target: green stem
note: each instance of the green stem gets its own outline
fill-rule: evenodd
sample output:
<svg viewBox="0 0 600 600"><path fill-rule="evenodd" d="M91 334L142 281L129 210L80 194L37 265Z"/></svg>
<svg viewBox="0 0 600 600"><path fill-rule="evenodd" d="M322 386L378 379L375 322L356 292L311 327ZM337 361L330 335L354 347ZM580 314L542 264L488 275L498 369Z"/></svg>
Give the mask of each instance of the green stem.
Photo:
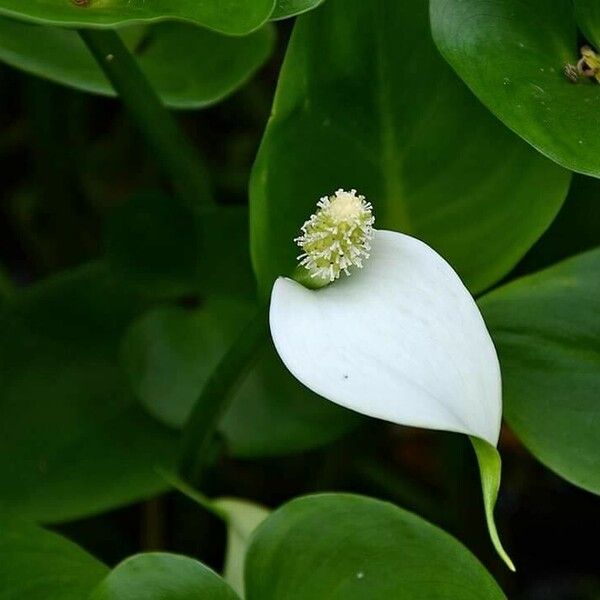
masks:
<svg viewBox="0 0 600 600"><path fill-rule="evenodd" d="M146 139L151 149L162 165L178 195L189 205L194 206L212 207L213 201L205 166L193 145L185 138L172 115L164 106L135 59L126 47L116 31L108 30L99 30L85 29L78 32L110 81Z"/></svg>
<svg viewBox="0 0 600 600"><path fill-rule="evenodd" d="M227 408L237 387L243 379L256 357L258 348L268 336L268 326L267 311L264 307L259 309L213 372L194 406L183 431L182 446L179 467L180 474L189 482L196 483L200 481L209 456L214 434L221 417Z"/></svg>

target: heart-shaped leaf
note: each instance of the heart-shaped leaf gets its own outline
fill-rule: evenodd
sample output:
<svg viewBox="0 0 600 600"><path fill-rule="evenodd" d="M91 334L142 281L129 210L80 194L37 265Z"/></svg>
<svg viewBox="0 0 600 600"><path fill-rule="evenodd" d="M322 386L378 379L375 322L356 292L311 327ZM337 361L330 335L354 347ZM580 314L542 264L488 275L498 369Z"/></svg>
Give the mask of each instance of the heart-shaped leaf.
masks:
<svg viewBox="0 0 600 600"><path fill-rule="evenodd" d="M89 593L106 574L109 570L104 565L70 541L30 523L3 515L0 520L0 597L4 600L14 599L33 600L81 600L87 597Z"/></svg>
<svg viewBox="0 0 600 600"><path fill-rule="evenodd" d="M199 108L217 102L243 84L269 56L274 40L273 29L267 26L245 37L226 36L186 23L161 23L147 28L135 27L123 28L120 33L163 102L170 107L188 109ZM54 27L46 27L0 17L0 60L25 71L86 92L114 96L115 92L96 62L76 32Z"/></svg>
<svg viewBox="0 0 600 600"><path fill-rule="evenodd" d="M544 154L564 166L575 171L600 177L600 127L594 115L600 100L600 86L594 81L571 82L563 72L566 65L576 63L580 57L572 2L568 0L555 0L549 3L544 0L494 0L431 0L431 19L433 35L439 49L460 76L486 106L508 126Z"/></svg>
<svg viewBox="0 0 600 600"><path fill-rule="evenodd" d="M423 239L449 261L474 292L487 287L511 269L551 222L566 195L570 175L531 149L484 110L440 57L430 38L426 0L403 2L348 0L328 0L323 6L298 19L284 63L271 118L253 172L251 187L251 233L253 261L263 295L267 298L275 278L293 271L298 250L293 241L320 197L340 188L356 188L374 204L377 228L401 231Z"/></svg>
<svg viewBox="0 0 600 600"><path fill-rule="evenodd" d="M256 530L249 549L245 570L246 596L247 600L365 600L498 600L506 598L491 576L470 552L449 535L418 517L391 504L364 497L344 494L323 494L293 500L275 512Z"/></svg>
<svg viewBox="0 0 600 600"><path fill-rule="evenodd" d="M275 0L156 0L149 2L142 0L28 0L24 3L20 0L0 0L0 14L10 17L46 24L68 27L113 27L133 23L138 23L173 19L193 22L227 34L240 35L251 32L261 26L269 17L274 10Z"/></svg>
<svg viewBox="0 0 600 600"><path fill-rule="evenodd" d="M600 427L598 393L600 386L600 314L597 307L600 294L600 250L592 250L535 274L518 280L491 292L480 300L480 306L490 329L500 356L503 376L505 417L516 433L536 457L567 480L590 491L600 494Z"/></svg>

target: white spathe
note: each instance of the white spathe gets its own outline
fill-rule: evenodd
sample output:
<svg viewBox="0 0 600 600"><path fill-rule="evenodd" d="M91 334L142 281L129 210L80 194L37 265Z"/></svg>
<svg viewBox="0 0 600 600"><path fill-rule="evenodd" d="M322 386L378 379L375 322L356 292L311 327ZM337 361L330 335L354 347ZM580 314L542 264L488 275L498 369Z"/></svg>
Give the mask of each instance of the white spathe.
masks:
<svg viewBox="0 0 600 600"><path fill-rule="evenodd" d="M500 368L496 352L482 317L472 297L450 265L425 243L401 233L376 230L373 237L371 256L362 269L319 290L310 290L291 279L279 278L273 286L270 309L270 327L275 346L285 365L298 380L316 393L336 403L366 415L405 425L460 432L481 438L496 446L498 439L502 413Z"/></svg>

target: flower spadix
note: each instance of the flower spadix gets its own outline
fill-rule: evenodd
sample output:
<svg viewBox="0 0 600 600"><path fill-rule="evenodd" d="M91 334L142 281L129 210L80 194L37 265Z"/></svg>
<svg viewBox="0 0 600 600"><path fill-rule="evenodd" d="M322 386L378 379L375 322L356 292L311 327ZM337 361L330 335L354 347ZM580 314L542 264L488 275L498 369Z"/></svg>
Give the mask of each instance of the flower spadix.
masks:
<svg viewBox="0 0 600 600"><path fill-rule="evenodd" d="M308 281L303 276L299 277L311 287L320 287L337 280L342 272L349 276L351 267L361 268L364 260L369 258L374 219L371 204L365 201L364 196L358 195L354 189L349 192L339 189L330 197L326 196L320 199L317 205L318 209L302 226L302 234L294 240L303 251L299 257L300 267L304 267L313 281Z"/></svg>
<svg viewBox="0 0 600 600"><path fill-rule="evenodd" d="M274 284L270 308L270 327L277 351L290 372L307 387L325 398L363 414L400 424L460 432L480 438L495 446L498 439L501 417L501 385L499 364L493 344L474 300L450 265L424 242L400 233L373 229L372 206L354 191L338 190L333 196L321 199L317 211L304 225L296 241L301 247L300 268L325 287L311 289L292 279L280 277Z"/></svg>

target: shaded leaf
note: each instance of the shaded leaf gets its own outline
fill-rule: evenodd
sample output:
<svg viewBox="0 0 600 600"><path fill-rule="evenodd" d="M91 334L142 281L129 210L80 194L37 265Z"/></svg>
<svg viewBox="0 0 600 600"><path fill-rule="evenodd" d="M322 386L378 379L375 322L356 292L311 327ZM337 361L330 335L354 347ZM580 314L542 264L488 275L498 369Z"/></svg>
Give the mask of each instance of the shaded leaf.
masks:
<svg viewBox="0 0 600 600"><path fill-rule="evenodd" d="M573 4L578 25L588 38L588 39L596 48L600 48L600 5L593 0L573 0Z"/></svg>
<svg viewBox="0 0 600 600"><path fill-rule="evenodd" d="M135 298L113 282L101 264L92 264L49 279L21 292L0 314L0 390L2 451L0 455L0 505L28 516L45 521L60 521L84 516L148 497L165 488L165 483L155 472L156 465L169 465L176 451L177 438L139 409L117 364L118 343L123 331L138 309Z"/></svg>
<svg viewBox="0 0 600 600"><path fill-rule="evenodd" d="M498 349L503 372L505 417L512 428L532 453L547 466L572 483L600 494L600 425L598 395L600 384L600 317L597 300L600 294L600 250L594 250L570 259L536 274L519 279L488 294L480 300L480 306Z"/></svg>
<svg viewBox="0 0 600 600"><path fill-rule="evenodd" d="M120 32L130 49L138 60L142 69L164 103L173 108L200 108L219 101L244 83L267 60L274 40L272 27L266 27L246 37L228 37L187 23L161 23L147 28L130 27ZM54 27L45 27L0 17L0 59L16 68L83 91L112 96L116 94L100 68L76 32Z"/></svg>
<svg viewBox="0 0 600 600"><path fill-rule="evenodd" d="M108 571L107 567L70 541L30 523L3 515L0 520L0 597L4 600L14 599L33 600L80 600L87 597L89 593Z"/></svg>

